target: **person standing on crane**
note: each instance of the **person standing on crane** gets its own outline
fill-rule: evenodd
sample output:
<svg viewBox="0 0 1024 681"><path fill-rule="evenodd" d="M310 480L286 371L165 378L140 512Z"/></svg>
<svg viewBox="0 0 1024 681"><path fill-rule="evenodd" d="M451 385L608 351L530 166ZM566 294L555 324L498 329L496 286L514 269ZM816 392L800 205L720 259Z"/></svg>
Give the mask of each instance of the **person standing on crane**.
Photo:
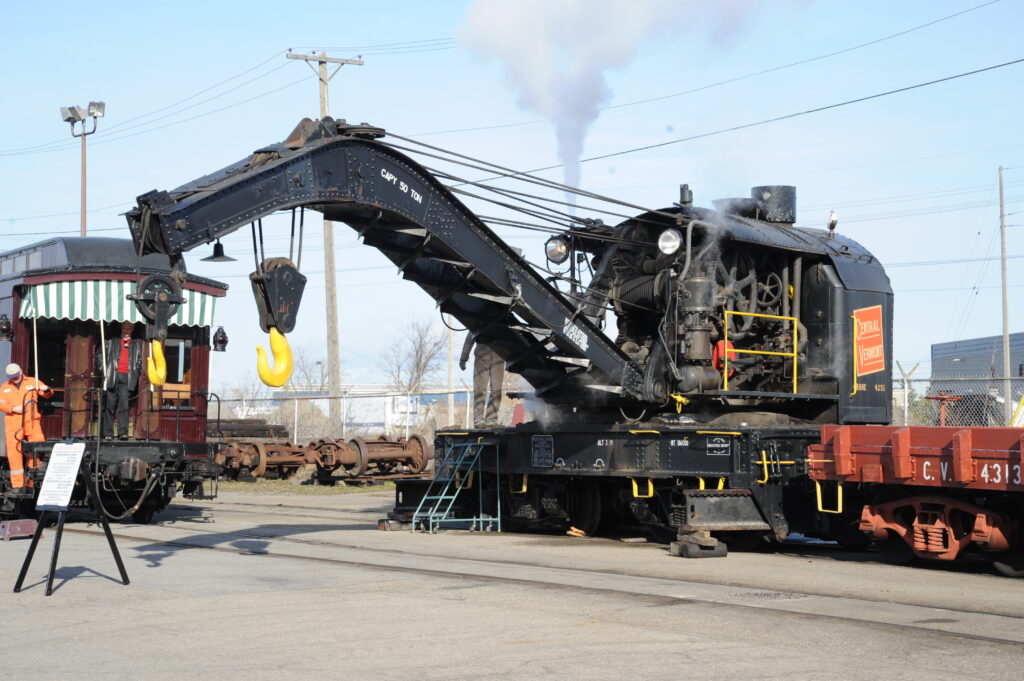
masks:
<svg viewBox="0 0 1024 681"><path fill-rule="evenodd" d="M503 395L503 385L505 369L504 360L487 344L476 341L472 334L468 334L460 358L459 365L462 370L466 369L470 352L475 343L473 376L474 396L474 421L476 426L496 426L498 422L498 415Z"/></svg>
<svg viewBox="0 0 1024 681"><path fill-rule="evenodd" d="M7 380L0 387L0 409L5 415L6 451L10 469L12 491L16 493L24 493L26 485L23 442L41 442L45 440L41 426L41 418L37 403L38 399L52 397L52 390L36 378L25 376L18 364L12 363L6 366ZM27 462L30 467L35 465L34 457Z"/></svg>

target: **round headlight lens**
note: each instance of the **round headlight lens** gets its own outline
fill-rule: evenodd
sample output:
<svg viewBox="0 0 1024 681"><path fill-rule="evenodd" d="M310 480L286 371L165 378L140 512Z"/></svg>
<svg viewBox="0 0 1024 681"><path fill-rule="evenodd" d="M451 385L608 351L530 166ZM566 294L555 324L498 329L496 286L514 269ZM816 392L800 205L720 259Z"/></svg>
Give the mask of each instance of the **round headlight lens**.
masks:
<svg viewBox="0 0 1024 681"><path fill-rule="evenodd" d="M545 245L545 253L548 260L556 264L560 264L566 261L569 256L569 245L567 239L557 236L549 239Z"/></svg>
<svg viewBox="0 0 1024 681"><path fill-rule="evenodd" d="M682 236L678 230L670 228L662 232L658 240L658 248L663 254L670 255L678 251L682 243Z"/></svg>

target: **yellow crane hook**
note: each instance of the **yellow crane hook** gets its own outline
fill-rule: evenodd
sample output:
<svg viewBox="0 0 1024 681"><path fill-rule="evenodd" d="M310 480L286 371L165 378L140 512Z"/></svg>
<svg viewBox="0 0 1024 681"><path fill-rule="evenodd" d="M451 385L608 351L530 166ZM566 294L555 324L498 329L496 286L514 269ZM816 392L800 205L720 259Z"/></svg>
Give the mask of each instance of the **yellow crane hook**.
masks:
<svg viewBox="0 0 1024 681"><path fill-rule="evenodd" d="M270 347L274 358L274 365L272 369L268 364L266 354L262 346L256 346L258 375L266 385L273 387L280 387L287 382L292 372L293 362L292 354L287 340L284 335L274 327L270 327L269 332Z"/></svg>
<svg viewBox="0 0 1024 681"><path fill-rule="evenodd" d="M159 387L165 385L167 374L167 367L162 347L161 341L154 338L151 342L151 348L150 355L147 359L147 372L150 383L154 386Z"/></svg>

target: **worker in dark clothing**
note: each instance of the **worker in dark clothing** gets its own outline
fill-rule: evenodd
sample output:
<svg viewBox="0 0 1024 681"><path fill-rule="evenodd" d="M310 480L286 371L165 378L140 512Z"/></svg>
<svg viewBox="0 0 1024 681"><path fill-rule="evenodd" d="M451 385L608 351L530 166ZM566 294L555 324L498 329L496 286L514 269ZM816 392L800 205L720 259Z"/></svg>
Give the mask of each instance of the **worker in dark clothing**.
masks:
<svg viewBox="0 0 1024 681"><path fill-rule="evenodd" d="M134 326L131 322L124 321L121 326L120 338L112 339L106 343L106 356L103 376L104 396L104 415L101 434L104 438L112 438L114 421L116 416L119 437L123 440L128 438L128 416L131 393L136 391L142 367L144 344L142 340L131 338Z"/></svg>
<svg viewBox="0 0 1024 681"><path fill-rule="evenodd" d="M504 361L490 346L480 342L476 342L473 336L469 334L463 347L459 364L461 369L465 371L471 348L475 343L473 379L474 393L474 421L477 426L493 426L498 424L498 415L503 395L502 389L505 370Z"/></svg>

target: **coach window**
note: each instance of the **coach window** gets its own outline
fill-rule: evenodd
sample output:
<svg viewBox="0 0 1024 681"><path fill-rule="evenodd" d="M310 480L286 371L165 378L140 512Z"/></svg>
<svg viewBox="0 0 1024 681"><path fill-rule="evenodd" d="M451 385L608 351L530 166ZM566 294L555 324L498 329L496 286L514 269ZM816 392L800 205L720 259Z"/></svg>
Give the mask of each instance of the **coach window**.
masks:
<svg viewBox="0 0 1024 681"><path fill-rule="evenodd" d="M172 329L166 341L164 351L167 368L167 375L166 382L163 388L163 403L168 406L188 406L190 401L191 383L191 366L193 339L179 337L186 334L191 336L191 328Z"/></svg>

